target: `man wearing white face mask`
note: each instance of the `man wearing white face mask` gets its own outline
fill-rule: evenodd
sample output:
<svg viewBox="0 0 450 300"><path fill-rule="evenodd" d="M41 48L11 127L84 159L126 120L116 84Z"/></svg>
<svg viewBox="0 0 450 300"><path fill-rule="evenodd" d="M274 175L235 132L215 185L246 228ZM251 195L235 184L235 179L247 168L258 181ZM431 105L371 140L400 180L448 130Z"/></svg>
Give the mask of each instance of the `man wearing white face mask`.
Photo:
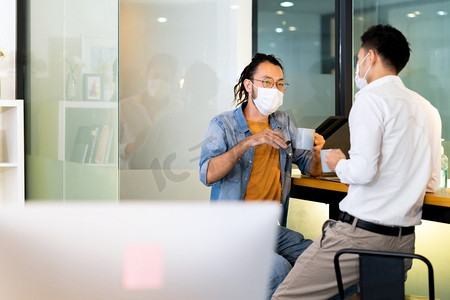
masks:
<svg viewBox="0 0 450 300"><path fill-rule="evenodd" d="M368 52L361 61L361 63L357 63L356 67L355 76L355 85L356 85L358 89L361 89L368 85L366 78L369 71L372 66L373 65L370 65L362 78L359 75L360 69L360 65L366 60L370 53Z"/></svg>
<svg viewBox="0 0 450 300"><path fill-rule="evenodd" d="M200 161L200 179L206 185L211 187L211 201L230 200L255 201L256 200L277 201L287 210L289 199L292 163L296 163L304 174L315 176L321 175L320 150L325 143L322 136L316 134L314 150L310 151L294 148L296 127L285 112L277 111L283 102L283 97L287 84L284 78L283 68L279 60L273 56L257 53L241 74L239 81L234 88L236 109L216 116L211 121L202 146ZM272 275L268 294L269 298L288 272L296 259L312 241L304 240L301 234L280 226L278 243L272 269ZM285 226L285 214L280 223ZM289 145L286 141L293 141Z"/></svg>
<svg viewBox="0 0 450 300"><path fill-rule="evenodd" d="M120 139L120 163L121 169L128 169L132 167L130 162L137 149L142 146L154 123L161 114L175 111L181 109L182 105L179 101L174 100L173 89L176 74L177 62L175 58L167 54L155 54L148 63L145 78L145 90L140 94L122 99L120 99ZM139 166L139 162L135 162L135 165Z"/></svg>
<svg viewBox="0 0 450 300"><path fill-rule="evenodd" d="M333 261L337 251L346 248L380 251L414 253L415 235L415 226L421 223L423 200L426 191L435 192L439 185L441 121L438 111L425 99L405 86L398 75L408 62L410 55L409 44L401 32L389 25L377 25L368 29L361 37L362 44L358 54L355 82L359 89L349 116L349 125L351 142L348 160L340 150L327 151L325 161L331 170L335 171L341 182L349 185L348 194L339 204L341 212L338 220L327 220L323 226L322 235L299 257L292 270L275 293L273 299L326 299L338 293ZM341 269L344 287L359 283L358 257L349 255L341 258ZM405 271L411 268L411 261L405 260Z"/></svg>

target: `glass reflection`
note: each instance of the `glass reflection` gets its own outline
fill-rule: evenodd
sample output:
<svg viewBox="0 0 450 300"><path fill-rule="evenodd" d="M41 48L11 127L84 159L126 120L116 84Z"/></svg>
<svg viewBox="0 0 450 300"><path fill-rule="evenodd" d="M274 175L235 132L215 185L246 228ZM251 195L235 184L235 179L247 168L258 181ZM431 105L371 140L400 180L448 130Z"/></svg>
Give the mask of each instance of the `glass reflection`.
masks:
<svg viewBox="0 0 450 300"><path fill-rule="evenodd" d="M234 1L185 1L179 0L166 2L153 0L139 1L126 0L120 2L120 93L119 97L120 141L120 191L122 200L133 199L209 199L209 189L203 186L198 178L198 164L203 138L211 118L218 113L232 108L233 90L237 75L239 56L246 58L251 55L250 47L235 44L238 37L237 23L251 15L251 3L247 1L239 1L237 7ZM250 29L245 39L251 43Z"/></svg>

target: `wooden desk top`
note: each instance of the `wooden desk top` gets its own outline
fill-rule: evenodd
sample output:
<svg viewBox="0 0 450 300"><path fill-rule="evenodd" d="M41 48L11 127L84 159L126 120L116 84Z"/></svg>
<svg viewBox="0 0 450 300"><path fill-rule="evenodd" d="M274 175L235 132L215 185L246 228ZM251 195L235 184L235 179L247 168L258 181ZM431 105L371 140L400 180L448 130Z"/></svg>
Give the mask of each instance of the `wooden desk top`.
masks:
<svg viewBox="0 0 450 300"><path fill-rule="evenodd" d="M348 186L342 183L332 181L323 179L318 179L306 177L302 177L298 178L293 178L292 184L295 185L314 188L322 189L341 192L348 192ZM426 193L425 197L424 204L431 205L446 207L450 207L450 188L445 189L441 189L434 193Z"/></svg>

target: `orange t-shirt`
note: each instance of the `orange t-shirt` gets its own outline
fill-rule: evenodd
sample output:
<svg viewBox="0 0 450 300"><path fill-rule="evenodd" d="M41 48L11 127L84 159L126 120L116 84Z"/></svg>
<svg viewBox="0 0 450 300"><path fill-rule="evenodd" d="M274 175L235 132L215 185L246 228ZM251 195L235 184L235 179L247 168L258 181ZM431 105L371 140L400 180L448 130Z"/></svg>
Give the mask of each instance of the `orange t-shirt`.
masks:
<svg viewBox="0 0 450 300"><path fill-rule="evenodd" d="M246 191L245 200L275 200L280 201L281 197L280 166L279 150L267 144L263 144L255 147L255 152L252 169ZM267 122L258 122L247 120L248 125L252 134L256 134L266 129L270 129L270 124Z"/></svg>

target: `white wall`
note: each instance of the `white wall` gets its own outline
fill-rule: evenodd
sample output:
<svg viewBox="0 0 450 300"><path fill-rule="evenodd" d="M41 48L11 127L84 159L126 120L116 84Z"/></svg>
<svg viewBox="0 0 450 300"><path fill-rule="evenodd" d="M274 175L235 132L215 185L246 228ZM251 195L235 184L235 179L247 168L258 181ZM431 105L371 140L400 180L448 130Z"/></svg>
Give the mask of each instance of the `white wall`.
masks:
<svg viewBox="0 0 450 300"><path fill-rule="evenodd" d="M15 67L16 45L16 1L12 0L0 0L0 50L6 55L0 59L0 99L15 99Z"/></svg>

